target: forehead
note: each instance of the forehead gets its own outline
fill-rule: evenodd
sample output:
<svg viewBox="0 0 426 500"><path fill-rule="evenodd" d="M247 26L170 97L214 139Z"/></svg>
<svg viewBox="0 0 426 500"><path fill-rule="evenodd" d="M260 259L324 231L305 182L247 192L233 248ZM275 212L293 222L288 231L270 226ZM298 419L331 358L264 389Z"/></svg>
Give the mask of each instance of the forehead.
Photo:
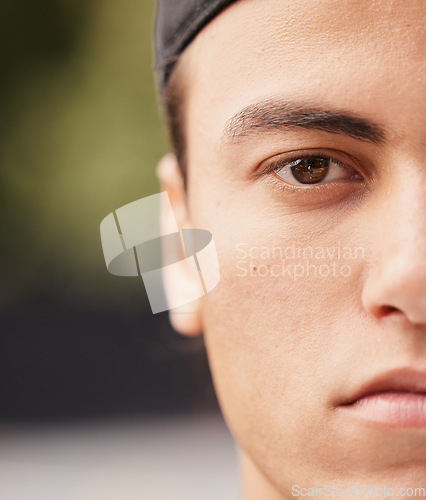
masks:
<svg viewBox="0 0 426 500"><path fill-rule="evenodd" d="M424 85L425 35L423 24L426 3L422 0L370 0L240 0L226 9L200 33L183 55L187 69L187 124L189 135L193 128L199 136L204 132L219 136L226 121L239 110L262 97L275 97L307 101L311 104L344 109L360 114L375 115L386 121L401 111L401 95L414 97L405 104L405 114L419 115L424 99L419 91L420 85Z"/></svg>

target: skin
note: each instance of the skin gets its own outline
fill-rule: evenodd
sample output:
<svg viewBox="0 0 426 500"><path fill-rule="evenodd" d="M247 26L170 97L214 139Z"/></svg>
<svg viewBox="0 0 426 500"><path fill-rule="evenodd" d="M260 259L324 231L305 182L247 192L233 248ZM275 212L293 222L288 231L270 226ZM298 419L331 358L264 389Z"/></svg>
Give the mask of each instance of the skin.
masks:
<svg viewBox="0 0 426 500"><path fill-rule="evenodd" d="M244 0L231 5L202 30L181 57L179 71L185 70L185 129L187 140L188 186L185 192L175 156L167 155L156 169L163 189L168 190L180 227L204 228L213 233L219 260L221 279L216 289L190 305L194 314L179 314L185 308L170 311L171 322L180 333L193 335L203 332L215 387L225 419L240 448L243 499L292 499L292 484L304 487L367 485L374 487L426 487L426 428L393 428L361 420L339 406L366 382L378 374L401 367L426 371L426 178L424 133L426 129L424 1L296 0ZM227 140L222 135L231 118L247 106L264 99L348 113L378 125L387 137L380 144L322 130L282 127ZM259 175L259 167L288 152L301 156L307 151L332 155L358 173L357 179L340 178L318 185L295 186L270 173ZM311 264L350 265L350 276L274 276L266 271L282 266L282 257L254 250L242 265L242 249L292 247L363 248L355 258L333 256L324 260L311 259ZM168 277L169 294L176 293L177 283L192 286L189 274L176 272ZM290 261L306 265L306 258L300 257Z"/></svg>

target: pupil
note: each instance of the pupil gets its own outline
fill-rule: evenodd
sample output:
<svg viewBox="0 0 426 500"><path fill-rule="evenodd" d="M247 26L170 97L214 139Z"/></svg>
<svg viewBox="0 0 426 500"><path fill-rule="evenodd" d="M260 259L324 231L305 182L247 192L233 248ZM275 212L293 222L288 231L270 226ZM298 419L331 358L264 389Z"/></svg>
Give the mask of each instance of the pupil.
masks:
<svg viewBox="0 0 426 500"><path fill-rule="evenodd" d="M317 183L323 180L326 176L328 172L329 167L329 163L328 159L320 157L315 158L306 158L301 160L298 164L291 167L292 174L298 182L306 184L312 184Z"/></svg>

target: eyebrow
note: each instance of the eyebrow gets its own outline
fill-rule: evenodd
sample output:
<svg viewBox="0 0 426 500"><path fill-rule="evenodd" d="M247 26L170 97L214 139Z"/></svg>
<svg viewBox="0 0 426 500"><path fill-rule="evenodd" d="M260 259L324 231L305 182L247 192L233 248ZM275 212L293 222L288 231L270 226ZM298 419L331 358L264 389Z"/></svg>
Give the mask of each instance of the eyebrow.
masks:
<svg viewBox="0 0 426 500"><path fill-rule="evenodd" d="M342 134L358 140L379 144L385 142L386 134L384 129L368 119L359 117L345 111L337 111L318 108L305 107L297 103L279 100L266 99L249 105L236 114L226 122L223 139L227 142L232 142L240 138L248 138L261 132L274 132L289 128L297 128L317 130L335 134Z"/></svg>

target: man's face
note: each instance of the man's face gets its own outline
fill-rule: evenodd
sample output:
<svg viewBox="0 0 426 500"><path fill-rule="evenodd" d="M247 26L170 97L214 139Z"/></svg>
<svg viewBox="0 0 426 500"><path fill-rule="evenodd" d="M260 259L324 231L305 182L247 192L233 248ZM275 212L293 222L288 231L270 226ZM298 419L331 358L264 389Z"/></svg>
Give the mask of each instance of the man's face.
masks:
<svg viewBox="0 0 426 500"><path fill-rule="evenodd" d="M398 370L422 371L426 392L426 174L424 136L426 127L424 1L354 0L243 0L226 9L199 34L182 56L185 72L185 126L188 161L188 205L192 226L212 231L218 254L222 281L201 303L201 317L212 374L223 413L244 454L244 467L290 497L292 485L347 487L360 484L394 487L426 486L426 427L413 412L413 402L403 397L394 401L364 398L362 405L347 406L371 380L384 375L383 390L412 384L412 373L398 374Z"/></svg>

